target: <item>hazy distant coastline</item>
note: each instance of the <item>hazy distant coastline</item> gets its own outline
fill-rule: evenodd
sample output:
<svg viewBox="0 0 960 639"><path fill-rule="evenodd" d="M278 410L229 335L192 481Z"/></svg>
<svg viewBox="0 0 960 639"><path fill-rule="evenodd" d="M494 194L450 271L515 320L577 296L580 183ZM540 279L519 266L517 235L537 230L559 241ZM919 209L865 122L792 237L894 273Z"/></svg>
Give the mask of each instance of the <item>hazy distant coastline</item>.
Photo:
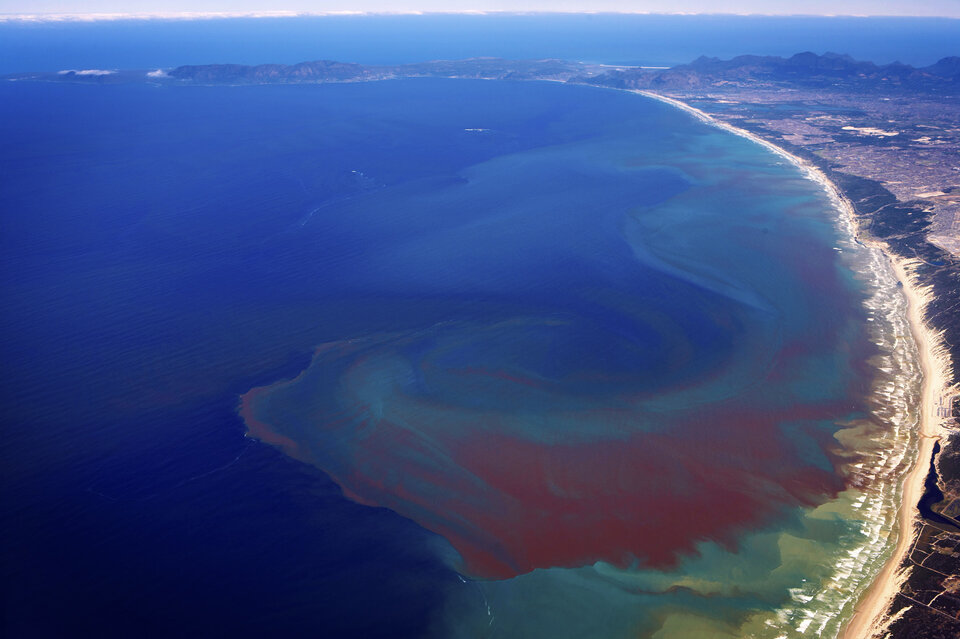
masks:
<svg viewBox="0 0 960 639"><path fill-rule="evenodd" d="M858 59L885 64L898 61L922 68L956 52L955 44L960 38L960 19L919 18L779 16L591 14L506 14L478 15L436 14L299 17L124 20L76 22L0 22L0 74L73 68L165 68L214 62L256 65L264 62L291 64L314 59L342 60L377 66L488 56L510 59L554 58L616 65L677 66L703 55L725 59L744 54L788 56L815 46L820 51L843 51Z"/></svg>

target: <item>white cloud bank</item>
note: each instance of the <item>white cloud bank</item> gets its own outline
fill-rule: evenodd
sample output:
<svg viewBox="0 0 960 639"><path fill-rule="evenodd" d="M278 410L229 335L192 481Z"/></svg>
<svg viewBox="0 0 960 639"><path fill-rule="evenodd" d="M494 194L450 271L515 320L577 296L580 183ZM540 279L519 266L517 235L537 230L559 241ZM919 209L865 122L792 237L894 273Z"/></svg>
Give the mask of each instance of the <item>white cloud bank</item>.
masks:
<svg viewBox="0 0 960 639"><path fill-rule="evenodd" d="M265 0L0 0L0 21L46 22L51 21L95 21L133 19L178 19L253 18L374 14L554 12L559 13L621 13L779 15L960 17L960 0L779 0L323 0L279 0L277 9L267 8Z"/></svg>
<svg viewBox="0 0 960 639"><path fill-rule="evenodd" d="M235 12L186 12L106 13L0 13L0 22L87 22L129 20L194 20L236 18L267 18L309 16L363 15L363 12L345 11L315 13L289 11Z"/></svg>
<svg viewBox="0 0 960 639"><path fill-rule="evenodd" d="M70 69L66 70L57 71L61 75L72 74L80 76L100 76L111 75L117 73L115 70L89 69L77 70Z"/></svg>

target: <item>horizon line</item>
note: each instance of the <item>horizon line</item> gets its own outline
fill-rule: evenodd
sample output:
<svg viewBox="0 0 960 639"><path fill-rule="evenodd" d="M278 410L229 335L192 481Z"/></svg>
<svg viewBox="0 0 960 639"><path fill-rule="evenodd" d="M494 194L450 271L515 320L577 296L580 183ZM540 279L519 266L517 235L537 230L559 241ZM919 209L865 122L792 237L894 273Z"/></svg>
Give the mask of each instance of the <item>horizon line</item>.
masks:
<svg viewBox="0 0 960 639"><path fill-rule="evenodd" d="M588 10L515 11L505 10L405 11L278 11L215 12L114 12L60 13L47 12L31 13L0 13L0 23L9 22L39 23L44 22L88 22L134 20L195 20L318 17L410 16L453 15L471 16L506 15L599 15L698 16L761 17L803 18L859 18L960 19L960 14L953 16L882 14L825 14L742 12L691 12Z"/></svg>

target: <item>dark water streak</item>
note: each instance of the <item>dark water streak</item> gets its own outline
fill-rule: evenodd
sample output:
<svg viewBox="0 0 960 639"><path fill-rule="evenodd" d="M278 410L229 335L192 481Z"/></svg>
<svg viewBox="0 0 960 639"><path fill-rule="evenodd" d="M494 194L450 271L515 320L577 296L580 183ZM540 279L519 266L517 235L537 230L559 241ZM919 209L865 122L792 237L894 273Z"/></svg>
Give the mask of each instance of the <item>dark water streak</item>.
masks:
<svg viewBox="0 0 960 639"><path fill-rule="evenodd" d="M924 485L924 492L918 503L918 508L922 517L928 521L943 526L954 532L960 532L960 527L957 522L935 511L933 507L942 503L944 499L944 494L939 486L939 477L936 466L936 461L941 449L940 442L936 441L932 452L929 471L926 477Z"/></svg>

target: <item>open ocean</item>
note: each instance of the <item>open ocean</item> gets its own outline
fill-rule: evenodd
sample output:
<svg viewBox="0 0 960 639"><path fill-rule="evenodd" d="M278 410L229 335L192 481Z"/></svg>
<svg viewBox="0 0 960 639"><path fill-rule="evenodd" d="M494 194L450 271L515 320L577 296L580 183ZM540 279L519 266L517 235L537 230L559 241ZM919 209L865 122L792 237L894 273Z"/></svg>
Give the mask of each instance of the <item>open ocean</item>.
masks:
<svg viewBox="0 0 960 639"><path fill-rule="evenodd" d="M151 68L214 63L295 63L307 60L325 59L366 64L394 64L485 56L519 59L557 58L597 63L670 66L689 62L702 55L728 58L744 54L789 56L802 51L845 53L881 64L898 61L916 66L928 66L943 57L956 55L956 42L960 40L960 19L920 18L790 17L711 15L621 15L611 14L449 15L437 14L417 16L390 15L184 20L130 20L82 22L4 22L0 14L0 73L59 70L66 68Z"/></svg>
<svg viewBox="0 0 960 639"><path fill-rule="evenodd" d="M654 100L618 91L545 83L407 80L363 84L229 87L0 83L0 256L3 431L4 629L6 636L687 637L710 631L765 636L833 633L888 549L896 486L868 468L883 466L910 418L876 399L885 368L897 375L910 366L910 344L884 342L902 328L902 302L874 256L851 241L826 193L778 155ZM68 66L137 66L89 61Z"/></svg>

